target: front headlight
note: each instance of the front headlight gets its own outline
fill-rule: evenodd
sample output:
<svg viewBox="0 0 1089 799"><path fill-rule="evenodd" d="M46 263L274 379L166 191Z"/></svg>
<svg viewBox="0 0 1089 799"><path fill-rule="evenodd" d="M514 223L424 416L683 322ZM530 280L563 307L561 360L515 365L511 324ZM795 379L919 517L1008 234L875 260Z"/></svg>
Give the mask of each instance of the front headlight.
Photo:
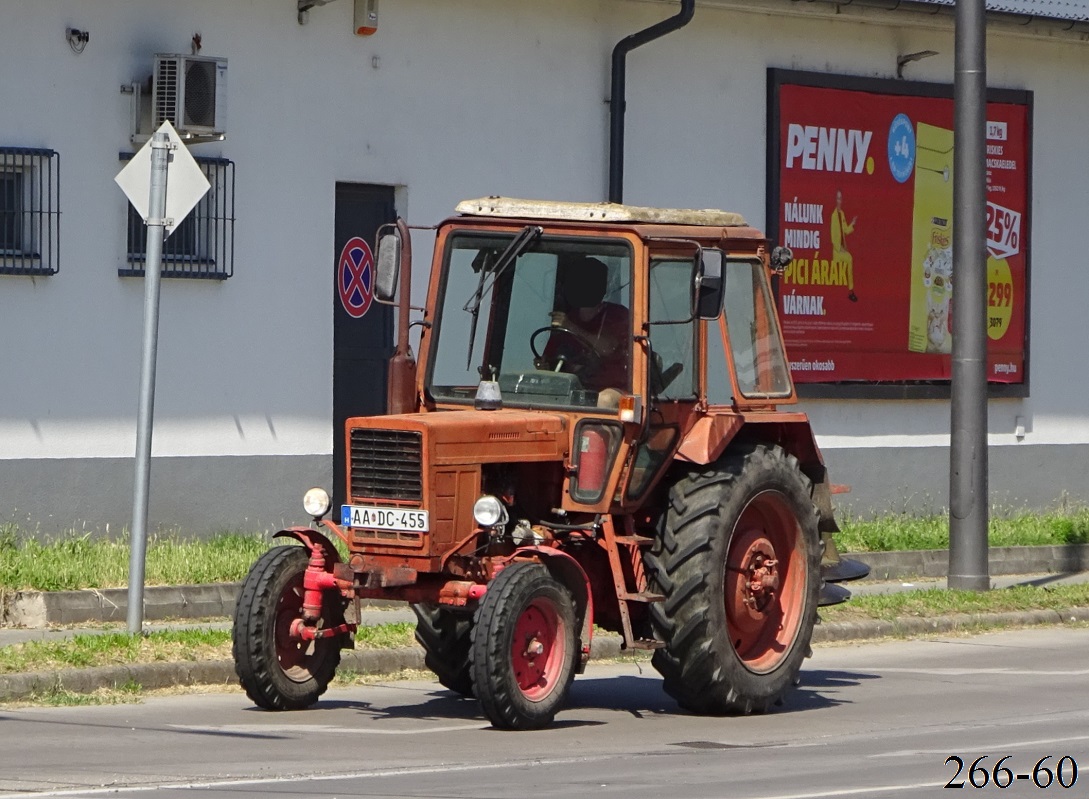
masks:
<svg viewBox="0 0 1089 799"><path fill-rule="evenodd" d="M481 527L490 528L507 522L509 518L505 507L499 499L490 495L483 495L476 501L473 511L474 518Z"/></svg>
<svg viewBox="0 0 1089 799"><path fill-rule="evenodd" d="M309 489L304 496L303 501L304 509L307 514L315 518L321 518L328 512L331 506L331 500L328 493L323 489L319 487Z"/></svg>

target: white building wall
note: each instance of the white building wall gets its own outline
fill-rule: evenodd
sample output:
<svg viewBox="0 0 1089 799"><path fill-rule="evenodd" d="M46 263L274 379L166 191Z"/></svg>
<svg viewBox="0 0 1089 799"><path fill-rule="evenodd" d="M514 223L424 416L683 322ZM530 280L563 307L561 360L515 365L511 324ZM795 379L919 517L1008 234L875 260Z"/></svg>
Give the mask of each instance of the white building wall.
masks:
<svg viewBox="0 0 1089 799"><path fill-rule="evenodd" d="M143 301L143 280L116 276L125 256L125 199L112 181L128 144L130 101L118 88L149 76L155 52L188 52L192 33L202 33L202 54L228 57L228 138L194 153L229 157L237 166L234 276L225 281L163 281L154 456L210 474L222 463L221 492L202 517L180 509L206 499L199 484L153 485L152 523L216 527L275 523L290 515L309 478L331 480L333 185L340 180L400 186L400 212L416 224L437 223L461 198L495 194L562 199L604 199L607 192L609 59L615 41L676 11L676 5L625 0L399 0L382 4L378 34L364 39L352 35L350 0L313 9L307 26L297 24L292 2L63 0L35 3L0 2L0 146L48 147L60 152L61 269L55 277L0 277L0 491L0 517L51 526L124 522L132 496L122 478L134 451ZM767 67L893 77L897 53L933 48L942 55L907 66L910 79L952 82L952 25L890 12L868 14L869 21L787 14L794 4L773 15L700 4L691 26L633 52L628 59L626 202L664 206L729 208L764 226ZM1031 300L1031 398L991 402L992 461L1047 465L1054 450L1075 466L1089 444L1086 404L1089 376L1079 330L1089 278L1076 256L1089 185L1089 163L1081 155L1089 118L1089 44L994 34L989 41L989 84L1035 92ZM916 464L930 475L948 443L948 402L809 401L805 404L838 479L873 481L873 468L910 448L927 454ZM261 459L277 460L284 484L250 486L262 474ZM75 56L63 38L69 25L91 32L85 52ZM1049 485L1089 500L1089 487L1070 482L1069 468ZM903 475L887 477L890 496L910 497L916 488ZM417 242L417 296L424 294L426 235ZM64 469L77 462L82 475L75 502ZM97 464L112 464L108 487L95 488ZM1021 442L1012 435L1017 416L1029 431ZM172 503L154 505L163 490L172 492Z"/></svg>

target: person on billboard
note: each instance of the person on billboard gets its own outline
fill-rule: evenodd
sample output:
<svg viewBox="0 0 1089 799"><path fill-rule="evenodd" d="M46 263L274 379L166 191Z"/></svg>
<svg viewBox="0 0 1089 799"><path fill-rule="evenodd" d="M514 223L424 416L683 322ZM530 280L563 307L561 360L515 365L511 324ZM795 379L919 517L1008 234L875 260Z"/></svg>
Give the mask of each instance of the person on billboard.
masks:
<svg viewBox="0 0 1089 799"><path fill-rule="evenodd" d="M832 214L830 234L832 245L832 263L843 264L847 279L849 291L848 297L852 302L856 302L858 298L854 291L853 280L853 258L846 246L846 237L853 232L857 221L857 215L848 223L842 207L843 199L842 190L836 189L836 207Z"/></svg>

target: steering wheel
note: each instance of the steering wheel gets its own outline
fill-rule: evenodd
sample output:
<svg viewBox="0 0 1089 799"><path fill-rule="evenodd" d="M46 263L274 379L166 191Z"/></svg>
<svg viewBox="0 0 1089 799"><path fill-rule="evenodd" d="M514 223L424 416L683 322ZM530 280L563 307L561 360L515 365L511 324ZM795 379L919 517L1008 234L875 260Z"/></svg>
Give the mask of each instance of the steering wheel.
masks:
<svg viewBox="0 0 1089 799"><path fill-rule="evenodd" d="M544 360L543 352L539 352L537 346L537 339L543 333L555 334L560 333L564 334L578 345L576 351L570 355L561 351L556 357L555 371L560 371L564 363L568 359L572 361L582 370L587 370L592 373L601 371L604 365L600 355L591 341L583 334L565 326L548 326L537 329L530 337L530 348L535 358L534 363L540 365Z"/></svg>

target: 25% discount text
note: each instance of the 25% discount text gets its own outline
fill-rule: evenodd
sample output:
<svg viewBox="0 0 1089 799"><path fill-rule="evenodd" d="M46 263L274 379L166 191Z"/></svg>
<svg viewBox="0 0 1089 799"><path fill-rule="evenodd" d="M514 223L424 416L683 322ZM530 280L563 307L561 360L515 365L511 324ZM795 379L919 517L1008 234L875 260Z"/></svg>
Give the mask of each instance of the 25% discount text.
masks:
<svg viewBox="0 0 1089 799"><path fill-rule="evenodd" d="M1012 754L1001 757L992 766L987 763L993 757L989 755L982 755L969 763L960 755L951 755L945 761L945 765L955 768L955 772L944 787L948 789L981 789L991 787L1001 789L1007 789L1016 784L1031 786L1038 789L1057 788L1061 790L1073 788L1078 779L1078 764L1072 756L1066 755L1058 757L1050 755L1041 758L1029 769L1015 771Z"/></svg>

